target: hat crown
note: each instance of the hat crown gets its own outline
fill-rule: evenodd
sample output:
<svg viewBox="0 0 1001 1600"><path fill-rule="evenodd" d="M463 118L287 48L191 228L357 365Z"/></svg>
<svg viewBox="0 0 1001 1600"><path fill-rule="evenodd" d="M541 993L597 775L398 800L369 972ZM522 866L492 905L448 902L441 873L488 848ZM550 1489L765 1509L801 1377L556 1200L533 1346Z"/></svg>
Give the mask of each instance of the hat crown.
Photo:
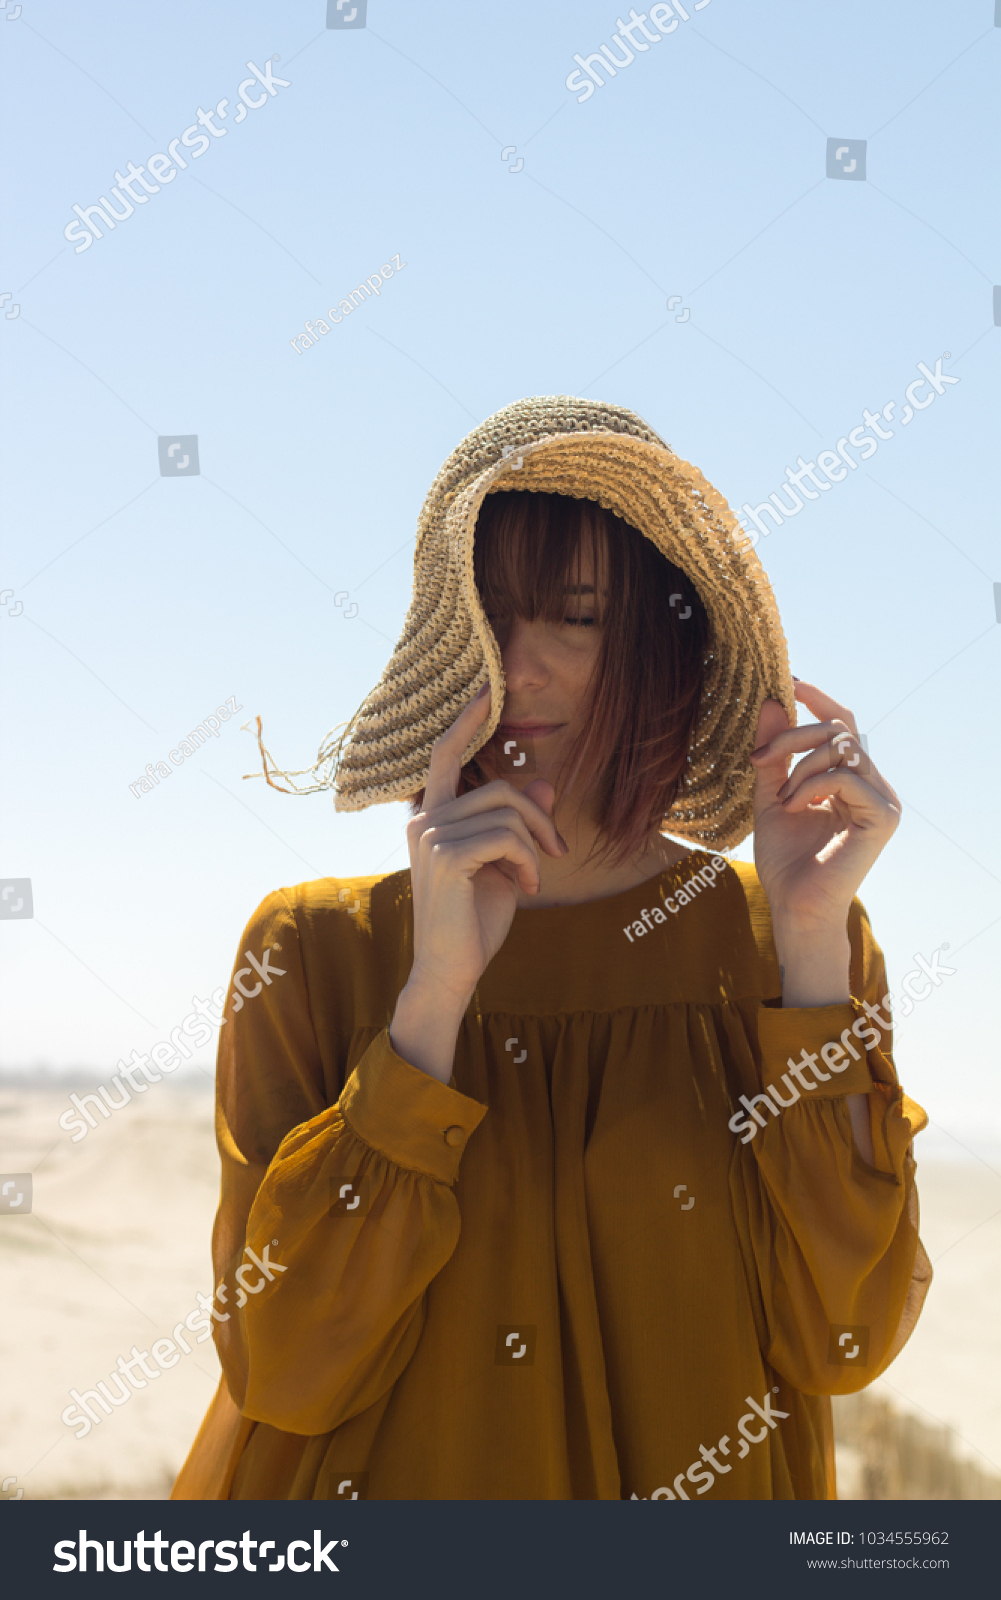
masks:
<svg viewBox="0 0 1001 1600"><path fill-rule="evenodd" d="M671 453L671 447L637 414L621 406L569 395L526 397L495 412L472 430L446 459L427 494L418 524L417 546L427 530L445 512L462 488L480 473L513 452L549 436L600 431L626 434L654 444Z"/></svg>

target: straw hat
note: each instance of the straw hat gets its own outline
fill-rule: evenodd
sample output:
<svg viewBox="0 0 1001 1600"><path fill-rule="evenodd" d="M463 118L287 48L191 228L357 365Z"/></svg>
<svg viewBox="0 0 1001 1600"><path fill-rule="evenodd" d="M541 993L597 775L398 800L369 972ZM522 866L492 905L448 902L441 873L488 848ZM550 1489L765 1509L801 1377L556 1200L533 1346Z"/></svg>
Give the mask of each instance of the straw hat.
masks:
<svg viewBox="0 0 1001 1600"><path fill-rule="evenodd" d="M321 780L298 792L333 787L338 812L409 798L426 783L433 744L487 679L492 686L491 712L462 758L468 762L496 731L504 704L505 680L499 647L483 611L474 580L473 547L476 519L486 494L514 489L557 493L593 500L634 527L689 576L706 609L711 635L702 702L683 782L664 823L665 831L709 849L732 849L752 830L754 776L749 761L762 702L776 698L795 724L796 708L784 637L771 588L755 552L723 497L634 413L617 406L569 396L543 396L510 404L474 429L447 459L427 495L418 525L413 598L401 636L382 677L336 741L328 734L312 770Z"/></svg>

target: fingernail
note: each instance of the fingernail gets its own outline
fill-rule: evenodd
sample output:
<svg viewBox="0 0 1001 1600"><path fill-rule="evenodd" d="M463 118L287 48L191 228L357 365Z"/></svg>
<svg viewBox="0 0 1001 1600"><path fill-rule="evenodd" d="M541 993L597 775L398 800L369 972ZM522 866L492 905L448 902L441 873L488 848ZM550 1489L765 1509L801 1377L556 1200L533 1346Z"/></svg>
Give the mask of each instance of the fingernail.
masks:
<svg viewBox="0 0 1001 1600"><path fill-rule="evenodd" d="M473 701L481 699L485 695L486 695L490 687L489 680L481 686Z"/></svg>
<svg viewBox="0 0 1001 1600"><path fill-rule="evenodd" d="M557 831L557 837L565 853L569 853L569 845L562 835L562 834Z"/></svg>

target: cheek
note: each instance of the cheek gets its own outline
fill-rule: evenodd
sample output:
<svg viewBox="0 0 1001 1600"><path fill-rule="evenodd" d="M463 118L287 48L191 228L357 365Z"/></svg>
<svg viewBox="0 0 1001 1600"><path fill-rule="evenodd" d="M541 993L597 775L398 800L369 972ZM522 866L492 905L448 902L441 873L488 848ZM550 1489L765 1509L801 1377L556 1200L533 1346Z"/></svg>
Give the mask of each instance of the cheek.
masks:
<svg viewBox="0 0 1001 1600"><path fill-rule="evenodd" d="M598 642L587 639L568 647L562 652L559 667L559 675L565 694L579 714L584 714L589 698L592 679L598 655Z"/></svg>

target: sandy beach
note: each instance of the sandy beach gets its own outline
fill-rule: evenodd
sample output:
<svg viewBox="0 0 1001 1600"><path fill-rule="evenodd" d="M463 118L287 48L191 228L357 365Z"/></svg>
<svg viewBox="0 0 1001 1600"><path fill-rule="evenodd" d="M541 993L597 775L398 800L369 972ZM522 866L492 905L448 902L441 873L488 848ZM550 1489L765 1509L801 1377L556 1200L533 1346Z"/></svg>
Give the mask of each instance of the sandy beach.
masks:
<svg viewBox="0 0 1001 1600"><path fill-rule="evenodd" d="M211 1288L209 1242L218 1186L211 1082L204 1077L161 1085L113 1115L75 1144L57 1123L79 1083L43 1088L0 1084L0 1173L34 1173L31 1215L0 1215L0 1481L4 1498L161 1498L167 1494L219 1379L213 1344L186 1333L191 1350L81 1438L60 1420L73 1388L83 1391L114 1372L119 1359L170 1335ZM972 1158L943 1160L948 1144L939 1138L919 1171L923 1241L935 1268L935 1280L916 1332L888 1373L871 1388L898 1411L951 1429L955 1454L1001 1477L1001 1378L997 1363L996 1331L1001 1313L1001 1173ZM851 1495L856 1457L841 1447L842 1494Z"/></svg>

